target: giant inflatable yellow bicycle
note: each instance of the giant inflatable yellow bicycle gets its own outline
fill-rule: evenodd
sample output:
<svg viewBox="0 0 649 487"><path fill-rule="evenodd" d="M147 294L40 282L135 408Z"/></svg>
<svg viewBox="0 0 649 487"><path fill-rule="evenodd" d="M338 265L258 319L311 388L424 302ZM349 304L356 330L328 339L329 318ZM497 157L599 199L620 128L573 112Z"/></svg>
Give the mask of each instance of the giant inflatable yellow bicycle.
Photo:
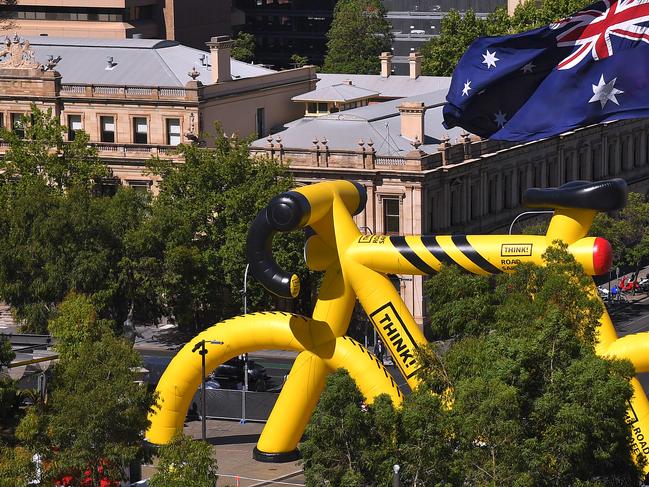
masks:
<svg viewBox="0 0 649 487"><path fill-rule="evenodd" d="M297 446L323 389L326 375L341 367L347 369L369 401L379 394L387 392L398 405L402 399L401 391L376 357L360 344L345 335L355 303L358 299L409 385L416 387L418 365L415 349L426 340L386 274L435 274L443 265L456 264L473 273L490 274L510 271L520 262L542 263L542 255L554 240L561 239L589 275L605 274L611 266L612 254L610 244L602 238L586 237L596 212L620 209L626 204L627 186L623 179L595 182L575 181L556 188L526 190L524 200L527 206L551 208L555 211L545 236L511 235L398 236L362 235L352 218L366 206L365 189L357 183L346 181L325 182L299 188L275 197L253 222L248 235L247 255L252 273L268 290L282 297L297 297L301 286L298 277L281 269L272 257L272 240L275 233L305 228L307 232L305 255L308 268L325 273L313 314L311 318L282 312L263 312L232 318L205 330L184 347L170 363L157 386L162 406L150 416L151 424L146 436L152 443L165 444L181 429L190 403L201 381L201 360L192 350L200 340L224 342L206 355L206 368L211 371L224 361L239 354L264 349L294 350L299 353L254 451L256 460L276 462L294 460L298 457ZM600 320L598 354L630 359L638 373L649 371L649 335L642 333L618 339L609 315L605 310ZM634 397L629 410L636 450L649 454L645 437L649 429L649 402L638 381L633 379Z"/></svg>

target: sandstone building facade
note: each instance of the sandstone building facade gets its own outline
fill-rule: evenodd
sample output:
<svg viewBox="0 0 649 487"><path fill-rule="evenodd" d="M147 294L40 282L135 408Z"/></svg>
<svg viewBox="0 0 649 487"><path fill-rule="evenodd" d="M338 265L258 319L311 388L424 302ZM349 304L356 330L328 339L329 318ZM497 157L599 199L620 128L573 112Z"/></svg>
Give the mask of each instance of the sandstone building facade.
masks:
<svg viewBox="0 0 649 487"><path fill-rule="evenodd" d="M243 137L256 133L263 135L272 127L300 117L302 109L290 101L292 97L313 89L316 81L314 69L310 67L278 72L232 60L229 55L232 42L226 37L213 38L209 43L210 52L195 50L171 41L136 39L77 39L42 37L24 39L16 37L7 39L0 53L0 125L19 130L20 116L29 112L32 102L42 109L50 108L68 129L68 138L72 138L76 129L86 131L101 157L111 168L116 182L141 187L154 187L154 182L142 172L144 162L154 154L176 160L175 146L197 140L206 132L213 132L215 122L219 122L225 132L238 134Z"/></svg>

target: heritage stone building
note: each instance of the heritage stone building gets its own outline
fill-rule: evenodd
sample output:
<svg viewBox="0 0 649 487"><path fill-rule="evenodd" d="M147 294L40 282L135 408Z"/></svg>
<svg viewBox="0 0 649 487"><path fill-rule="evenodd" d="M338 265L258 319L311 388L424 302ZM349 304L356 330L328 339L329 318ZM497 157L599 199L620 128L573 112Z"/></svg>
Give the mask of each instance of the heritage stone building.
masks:
<svg viewBox="0 0 649 487"><path fill-rule="evenodd" d="M152 187L152 179L142 173L143 163L155 154L177 161L175 145L197 141L203 132L213 132L215 122L220 122L224 131L242 136L268 133L269 128L300 117L303 109L290 101L293 96L312 90L316 81L314 69L310 67L278 72L232 60L229 54L232 43L227 37L215 37L208 43L210 53L190 48L173 41L136 39L81 39L40 37L25 39L16 37L6 40L0 51L0 125L20 131L20 116L29 112L32 102L42 109L50 108L68 129L67 139L72 139L76 130L86 131L101 157L111 168L116 182L142 187Z"/></svg>

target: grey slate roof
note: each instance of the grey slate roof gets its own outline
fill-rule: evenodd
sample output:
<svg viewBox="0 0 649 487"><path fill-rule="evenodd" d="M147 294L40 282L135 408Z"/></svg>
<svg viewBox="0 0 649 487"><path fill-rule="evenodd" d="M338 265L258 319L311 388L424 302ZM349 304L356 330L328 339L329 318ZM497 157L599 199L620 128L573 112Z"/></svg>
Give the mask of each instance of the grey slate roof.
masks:
<svg viewBox="0 0 649 487"><path fill-rule="evenodd" d="M318 90L327 87L339 84L346 80L351 80L355 86L378 92L382 97L399 98L413 96L428 93L439 90L448 90L450 85L451 77L445 77L421 76L413 80L409 76L393 75L385 78L377 75L341 74L335 74L317 73L319 80L316 87Z"/></svg>
<svg viewBox="0 0 649 487"><path fill-rule="evenodd" d="M150 39L103 39L26 36L34 51L37 62L46 65L48 55L62 57L54 69L62 74L62 83L98 84L181 87L191 80L187 73L194 67L201 73L197 80L205 84L211 84L210 66L202 66L200 55L206 55L206 64L209 64L209 52L187 47L174 41ZM248 78L275 72L266 68L237 61L232 58L231 67L233 78ZM113 69L107 69L107 59L110 55L116 64Z"/></svg>
<svg viewBox="0 0 649 487"><path fill-rule="evenodd" d="M342 83L331 86L318 89L293 97L291 100L304 102L308 101L317 102L324 102L328 101L335 102L350 102L363 99L370 98L379 94L378 92L359 87L345 83Z"/></svg>
<svg viewBox="0 0 649 487"><path fill-rule="evenodd" d="M362 139L366 142L371 139L378 155L404 155L412 149L411 141L400 135L400 117L397 107L405 101L422 102L427 106L424 119L425 139L420 149L428 153L438 152L438 146L444 135L448 134L451 139L456 139L463 130L459 128L445 129L442 125L442 108L448 91L444 89L411 97L388 101L319 117L305 117L285 125L285 129L277 132L285 148L312 148L312 140L316 138L321 141L326 138L330 150L349 150L358 148L358 140ZM262 149L269 144L264 137L252 142L252 149Z"/></svg>

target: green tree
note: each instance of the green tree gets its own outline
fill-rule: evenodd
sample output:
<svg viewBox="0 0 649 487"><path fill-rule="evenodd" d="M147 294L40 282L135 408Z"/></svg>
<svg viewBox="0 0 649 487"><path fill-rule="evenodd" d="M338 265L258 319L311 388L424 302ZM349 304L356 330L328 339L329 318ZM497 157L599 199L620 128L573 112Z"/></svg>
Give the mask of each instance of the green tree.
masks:
<svg viewBox="0 0 649 487"><path fill-rule="evenodd" d="M395 458L394 432L396 425L397 415L388 396L380 396L370 408L365 405L365 399L354 382L345 370L341 369L328 377L326 388L322 395L306 432L306 440L301 446L307 486L327 485L345 487L372 485L385 485L390 478Z"/></svg>
<svg viewBox="0 0 649 487"><path fill-rule="evenodd" d="M63 190L72 187L90 189L108 175L108 169L98 158L96 149L89 146L89 136L83 131L79 132L72 142L66 143L63 137L67 129L60 124L58 117L53 116L51 108L43 111L32 105L30 114L21 117L22 132L0 128L0 136L8 145L8 149L0 162L1 177L0 182L4 187L18 179L30 181L34 180L46 182L53 189Z"/></svg>
<svg viewBox="0 0 649 487"><path fill-rule="evenodd" d="M327 53L324 60L323 73L378 74L380 70L380 63L378 56L385 51L390 51L392 37L390 26L385 17L385 9L379 0L339 0L336 4L332 23L327 36Z"/></svg>
<svg viewBox="0 0 649 487"><path fill-rule="evenodd" d="M144 458L145 452L141 435L149 425L147 417L155 402L154 395L144 386L136 382L138 371L142 364L139 354L133 350L128 342L114 336L110 328L95 319L96 313L90 305L90 299L73 295L62 309L53 331L57 344L61 357L54 370L54 376L48 401L31 407L17 428L16 435L23 445L43 458L42 476L46 482L65 474L73 476L77 484L88 469L94 486L99 486L101 478L122 479L123 468L132 461ZM96 329L92 331L88 325L94 321ZM78 341L69 340L76 336Z"/></svg>
<svg viewBox="0 0 649 487"><path fill-rule="evenodd" d="M589 235L606 238L612 245L614 252L614 262L624 265L634 267L637 273L642 263L649 259L649 203L642 194L631 192L628 196L627 206L613 216L603 213L597 213Z"/></svg>
<svg viewBox="0 0 649 487"><path fill-rule="evenodd" d="M94 193L94 189L109 172L99 160L95 150L88 146L88 136L80 131L70 144L63 141L64 129L50 111L44 113L32 106L32 113L23 119L24 138L19 137L17 133L0 130L0 136L9 143L9 148L0 165L0 295L14 310L27 331L44 332L47 322L68 292L75 290L90 295L103 318L108 318L121 325L127 315L130 305L134 303L137 314L149 318L157 314L155 296L146 293L148 287L136 285L136 278L126 244L128 234L138 226L149 205L148 195L125 188L119 190L114 197L102 197Z"/></svg>
<svg viewBox="0 0 649 487"><path fill-rule="evenodd" d="M35 465L32 461L32 456L30 452L22 447L18 447L12 448L0 445L0 486L22 486L27 485L35 479L36 475Z"/></svg>
<svg viewBox="0 0 649 487"><path fill-rule="evenodd" d="M133 245L139 255L154 259L145 272L150 272L148 279L159 286L159 295L163 295L168 317L172 315L180 326L191 329L204 327L241 312L243 279L246 264L245 249L248 227L261 209L277 194L291 188L294 184L283 167L269 159L250 157L247 140L232 139L219 133L216 138L214 150L185 145L179 148L186 162L181 165L169 164L163 161L151 161L150 170L162 178L159 194L153 204L151 216L141 227ZM303 266L297 269L295 264L302 261L303 237L296 235L278 235L275 256L281 266L298 271L308 294L309 276ZM249 305L251 309L260 304L268 305L269 294L249 278Z"/></svg>
<svg viewBox="0 0 649 487"><path fill-rule="evenodd" d="M422 71L425 75L442 76L450 76L460 59L471 43L479 37L486 36L498 36L519 33L549 24L574 13L592 3L590 0L545 0L540 3L533 0L526 0L517 6L513 15L509 16L506 9L501 7L496 9L485 19L478 18L473 10L469 10L462 15L456 11L452 10L442 19L440 35L431 39L422 47L421 52L423 56Z"/></svg>
<svg viewBox="0 0 649 487"><path fill-rule="evenodd" d="M0 432L0 438L12 433L8 430L14 426L18 411L20 397L15 382L6 374L6 370L15 356L11 348L10 342L4 337L0 335Z"/></svg>
<svg viewBox="0 0 649 487"><path fill-rule="evenodd" d="M430 338L434 340L443 340L468 334L478 334L489 329L494 318L497 304L494 294L490 292L496 284L490 277L470 275L455 266L442 267L438 277L426 281L425 290L428 299L429 326L431 333Z"/></svg>
<svg viewBox="0 0 649 487"><path fill-rule="evenodd" d="M290 58L291 63L295 68L299 68L304 66L309 63L308 62L308 57L297 54L293 54Z"/></svg>
<svg viewBox="0 0 649 487"><path fill-rule="evenodd" d="M234 45L231 50L231 57L242 62L253 62L255 58L255 40L254 35L243 31L241 31L234 37Z"/></svg>
<svg viewBox="0 0 649 487"><path fill-rule="evenodd" d="M487 24L476 16L474 11L470 9L462 15L453 9L442 19L440 35L432 38L421 49L422 59L422 72L427 75L440 76L450 76L461 57L472 42L479 37L487 35Z"/></svg>
<svg viewBox="0 0 649 487"><path fill-rule="evenodd" d="M149 481L150 487L183 487L187 486L198 487L214 487L218 478L217 471L217 462L213 455L212 446L202 441L195 441L190 437L183 434L177 434L169 444L160 447L158 464L156 472Z"/></svg>

